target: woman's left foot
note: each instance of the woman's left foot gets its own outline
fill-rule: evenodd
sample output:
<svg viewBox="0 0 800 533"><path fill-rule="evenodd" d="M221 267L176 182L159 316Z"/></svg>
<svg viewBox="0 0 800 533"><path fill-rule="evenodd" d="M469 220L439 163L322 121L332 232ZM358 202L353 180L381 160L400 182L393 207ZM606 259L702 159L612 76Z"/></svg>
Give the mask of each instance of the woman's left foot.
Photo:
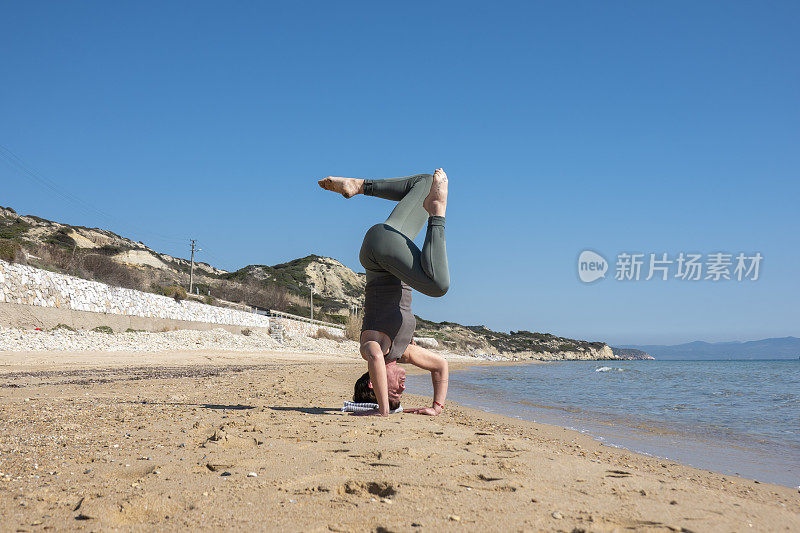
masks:
<svg viewBox="0 0 800 533"><path fill-rule="evenodd" d="M440 168L434 172L432 185L428 196L424 199L423 204L424 209L432 216L445 216L447 201L448 185L447 174Z"/></svg>
<svg viewBox="0 0 800 533"><path fill-rule="evenodd" d="M342 194L346 198L350 198L355 195L363 192L363 179L336 177L330 176L317 181L321 188Z"/></svg>

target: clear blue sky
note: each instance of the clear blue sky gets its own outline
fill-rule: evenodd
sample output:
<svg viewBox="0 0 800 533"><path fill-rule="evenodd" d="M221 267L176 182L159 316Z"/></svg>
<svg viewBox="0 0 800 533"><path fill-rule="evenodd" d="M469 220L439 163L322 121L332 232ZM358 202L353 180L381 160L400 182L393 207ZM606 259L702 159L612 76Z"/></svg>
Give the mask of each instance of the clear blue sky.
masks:
<svg viewBox="0 0 800 533"><path fill-rule="evenodd" d="M0 159L1 205L67 223L105 227L173 255L188 257L188 238L196 238L203 248L200 258L226 269L283 262L312 253L334 257L359 271L358 250L365 229L389 214L390 202L361 196L348 201L319 189L314 180L321 176L391 177L446 168L451 186L447 233L452 285L442 300L415 294L415 312L423 317L623 343L748 339L800 334L798 184L800 176L800 8L797 2L459 2L110 2L5 2L0 27L3 73L0 85L0 143L45 177L101 212L60 196ZM762 252L761 279L755 282L617 282L610 278L587 286L576 278L576 256L589 247L613 261L618 252Z"/></svg>

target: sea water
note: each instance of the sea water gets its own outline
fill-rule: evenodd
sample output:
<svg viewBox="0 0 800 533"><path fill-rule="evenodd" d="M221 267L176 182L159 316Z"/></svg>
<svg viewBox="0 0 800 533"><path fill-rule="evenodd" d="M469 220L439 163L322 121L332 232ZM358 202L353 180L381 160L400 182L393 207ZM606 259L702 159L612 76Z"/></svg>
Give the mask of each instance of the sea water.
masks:
<svg viewBox="0 0 800 533"><path fill-rule="evenodd" d="M448 398L463 405L518 418L567 427L590 435L606 444L665 458L707 470L791 486L800 486L800 360L720 361L671 361L602 361L537 363L502 366L479 366L450 372ZM408 392L431 395L430 376L408 376Z"/></svg>

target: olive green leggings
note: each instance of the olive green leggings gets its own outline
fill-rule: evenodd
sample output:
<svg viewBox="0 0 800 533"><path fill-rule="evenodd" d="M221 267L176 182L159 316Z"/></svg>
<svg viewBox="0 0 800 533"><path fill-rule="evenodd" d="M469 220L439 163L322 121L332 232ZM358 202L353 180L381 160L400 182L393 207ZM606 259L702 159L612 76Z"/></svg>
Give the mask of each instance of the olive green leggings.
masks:
<svg viewBox="0 0 800 533"><path fill-rule="evenodd" d="M422 205L430 191L433 180L432 174L419 174L414 176L376 180L364 180L364 194L398 202L385 223L376 224L367 231L360 252L360 261L366 270L368 280L391 274L420 292L429 296L443 296L449 289L449 273L445 242L445 217L429 215ZM412 241L420 232L427 220L428 226L422 250Z"/></svg>

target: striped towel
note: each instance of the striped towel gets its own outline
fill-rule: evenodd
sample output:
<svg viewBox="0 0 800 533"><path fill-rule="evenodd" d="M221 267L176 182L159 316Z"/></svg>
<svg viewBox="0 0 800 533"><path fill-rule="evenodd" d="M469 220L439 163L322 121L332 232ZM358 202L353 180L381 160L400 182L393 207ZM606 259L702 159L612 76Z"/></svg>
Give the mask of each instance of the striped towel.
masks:
<svg viewBox="0 0 800 533"><path fill-rule="evenodd" d="M344 404L341 410L343 412L364 412L378 409L378 403L358 403L350 401L344 401ZM390 413L398 413L403 411L402 405L398 407L398 408L394 410L390 410Z"/></svg>

